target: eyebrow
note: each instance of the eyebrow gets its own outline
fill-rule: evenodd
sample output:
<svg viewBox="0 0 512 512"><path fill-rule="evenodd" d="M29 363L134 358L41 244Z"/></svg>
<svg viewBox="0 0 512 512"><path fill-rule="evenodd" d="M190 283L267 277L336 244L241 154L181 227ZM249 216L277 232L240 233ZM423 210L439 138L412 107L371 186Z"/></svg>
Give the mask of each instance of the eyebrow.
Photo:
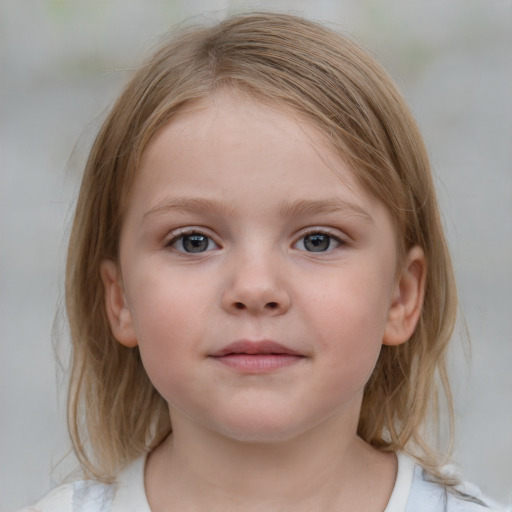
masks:
<svg viewBox="0 0 512 512"><path fill-rule="evenodd" d="M284 201L279 210L279 215L284 218L290 218L309 215L322 214L337 214L354 215L360 218L367 223L373 223L373 218L361 205L336 198L328 198L319 200L310 200ZM213 211L232 215L234 211L233 208L215 199L209 198L176 197L169 198L153 207L149 211L144 214L144 219L163 213L171 211L194 213L199 214Z"/></svg>
<svg viewBox="0 0 512 512"><path fill-rule="evenodd" d="M193 213L204 213L214 211L227 212L231 211L228 207L221 202L214 199L209 199L186 197L172 197L174 198L169 198L153 207L144 214L144 219L153 215L170 211L175 211Z"/></svg>
<svg viewBox="0 0 512 512"><path fill-rule="evenodd" d="M373 217L360 205L337 198L328 198L320 200L302 200L290 202L284 202L280 209L281 216L286 217L294 217L304 215L339 213L356 216L368 223L373 223Z"/></svg>

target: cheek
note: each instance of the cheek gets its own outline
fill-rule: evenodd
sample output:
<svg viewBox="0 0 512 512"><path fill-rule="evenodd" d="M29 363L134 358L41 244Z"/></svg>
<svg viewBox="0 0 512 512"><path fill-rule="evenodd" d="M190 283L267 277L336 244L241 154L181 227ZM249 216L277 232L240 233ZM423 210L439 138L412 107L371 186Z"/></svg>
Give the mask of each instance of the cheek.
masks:
<svg viewBox="0 0 512 512"><path fill-rule="evenodd" d="M389 304L390 287L388 281L379 280L377 272L356 276L352 274L351 278L341 279L337 282L333 280L330 285L326 287L310 302L312 306L308 313L311 322L316 328L315 333L319 351L327 355L324 363L329 374L336 376L348 383L353 382L357 386L365 383L370 376L380 353L386 323Z"/></svg>
<svg viewBox="0 0 512 512"><path fill-rule="evenodd" d="M197 347L201 339L201 333L194 329L194 323L187 322L185 318L177 313L165 315L165 322L155 315L155 322L151 323L151 317L140 331L139 346L142 362L148 376L153 385L167 402L180 406L180 398L192 392L196 381L194 375L198 359L198 352Z"/></svg>
<svg viewBox="0 0 512 512"><path fill-rule="evenodd" d="M188 331L190 332L199 327L213 301L211 290L212 286L206 286L207 280L193 273L171 271L157 258L153 258L147 267L138 273L137 279L133 279L128 290L128 300L132 314L135 328L141 342L148 340L157 341L164 343L175 337L180 338Z"/></svg>
<svg viewBox="0 0 512 512"><path fill-rule="evenodd" d="M390 280L382 280L382 275L377 272L352 273L346 278L333 279L319 291L316 297L309 301L312 321L321 326L327 343L329 339L339 339L342 335L347 341L351 340L358 345L370 342L381 343L390 305L391 289Z"/></svg>
<svg viewBox="0 0 512 512"><path fill-rule="evenodd" d="M181 382L187 382L188 363L202 354L201 349L206 321L208 302L204 297L204 290L193 286L183 291L184 283L169 279L152 279L148 277L138 281L131 291L133 300L129 301L135 333L137 337L142 360L149 377L153 384L163 395L168 395L162 391L172 389Z"/></svg>

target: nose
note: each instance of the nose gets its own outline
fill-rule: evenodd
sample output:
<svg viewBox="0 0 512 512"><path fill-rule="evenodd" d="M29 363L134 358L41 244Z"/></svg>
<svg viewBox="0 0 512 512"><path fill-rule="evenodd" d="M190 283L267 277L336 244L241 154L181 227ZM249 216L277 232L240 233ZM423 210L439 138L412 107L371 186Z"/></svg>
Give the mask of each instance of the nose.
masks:
<svg viewBox="0 0 512 512"><path fill-rule="evenodd" d="M239 259L228 274L228 278L222 298L222 305L225 310L233 314L247 313L254 315L264 315L275 316L283 314L289 309L291 301L285 282L284 274L277 263L263 258L246 258L245 260Z"/></svg>

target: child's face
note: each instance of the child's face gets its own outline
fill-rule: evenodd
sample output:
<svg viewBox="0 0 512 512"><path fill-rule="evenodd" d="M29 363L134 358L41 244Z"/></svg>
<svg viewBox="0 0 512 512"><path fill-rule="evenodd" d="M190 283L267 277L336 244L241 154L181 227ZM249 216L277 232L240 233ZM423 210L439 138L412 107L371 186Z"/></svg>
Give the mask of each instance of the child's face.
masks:
<svg viewBox="0 0 512 512"><path fill-rule="evenodd" d="M390 216L383 203L366 193L350 171L313 127L255 102L221 96L176 119L158 133L145 152L123 225L120 247L120 274L112 262L104 264L102 275L107 288L107 307L115 336L126 346L138 345L149 378L169 404L174 427L191 423L239 440L275 441L291 438L327 422L336 422L355 434L363 388L371 374L383 342L396 343L406 340L388 337L401 295L397 277L396 241Z"/></svg>

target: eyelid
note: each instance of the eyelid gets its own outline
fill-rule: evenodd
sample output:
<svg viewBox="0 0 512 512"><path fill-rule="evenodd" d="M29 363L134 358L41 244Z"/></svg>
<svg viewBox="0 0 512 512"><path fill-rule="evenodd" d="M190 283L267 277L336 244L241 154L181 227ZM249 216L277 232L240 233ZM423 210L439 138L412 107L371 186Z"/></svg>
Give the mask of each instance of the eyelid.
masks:
<svg viewBox="0 0 512 512"><path fill-rule="evenodd" d="M349 236L338 229L326 227L318 226L311 227L305 228L298 233L296 237L296 241L309 235L316 234L323 234L328 235L337 240L342 244L347 244Z"/></svg>
<svg viewBox="0 0 512 512"><path fill-rule="evenodd" d="M319 227L314 226L306 228L298 233L292 245L293 248L296 248L297 244L303 239L308 236L316 234L321 234L326 235L330 237L337 242L338 245L328 251L320 251L317 253L311 253L314 254L326 254L340 247L346 247L349 243L348 236L344 234L344 233L337 229L325 227Z"/></svg>
<svg viewBox="0 0 512 512"><path fill-rule="evenodd" d="M173 248L172 246L181 238L186 236L195 234L204 236L208 238L218 247L215 247L220 249L221 245L214 234L208 229L203 227L195 226L188 226L184 227L178 228L170 232L168 236L165 239L164 243L164 247L169 248ZM203 251L204 252L194 253L198 255L210 251ZM182 254L185 252L175 249L178 253ZM193 253L185 253L186 254L195 254Z"/></svg>

